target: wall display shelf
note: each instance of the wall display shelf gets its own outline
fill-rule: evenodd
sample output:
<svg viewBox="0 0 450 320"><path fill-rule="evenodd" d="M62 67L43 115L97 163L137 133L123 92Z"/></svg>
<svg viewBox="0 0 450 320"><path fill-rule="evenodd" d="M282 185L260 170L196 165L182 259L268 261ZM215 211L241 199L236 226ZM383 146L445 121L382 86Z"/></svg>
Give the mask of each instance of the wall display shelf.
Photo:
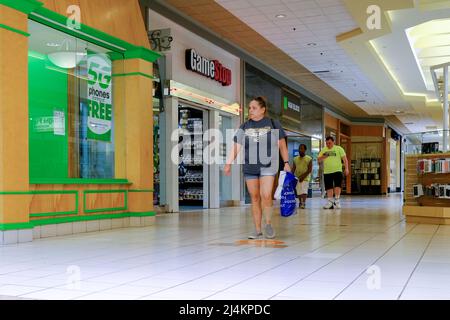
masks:
<svg viewBox="0 0 450 320"><path fill-rule="evenodd" d="M360 159L351 161L352 183L352 193L357 194L381 194L381 158L362 158Z"/></svg>
<svg viewBox="0 0 450 320"><path fill-rule="evenodd" d="M180 205L200 205L203 201L203 185L204 181L203 172L203 123L202 112L191 108L179 109L179 128L183 131L180 136L182 147L180 154L179 177L179 199Z"/></svg>
<svg viewBox="0 0 450 320"><path fill-rule="evenodd" d="M405 189L403 213L405 214L408 222L440 224L450 224L450 153L438 153L436 154L421 154L407 155L405 162Z"/></svg>

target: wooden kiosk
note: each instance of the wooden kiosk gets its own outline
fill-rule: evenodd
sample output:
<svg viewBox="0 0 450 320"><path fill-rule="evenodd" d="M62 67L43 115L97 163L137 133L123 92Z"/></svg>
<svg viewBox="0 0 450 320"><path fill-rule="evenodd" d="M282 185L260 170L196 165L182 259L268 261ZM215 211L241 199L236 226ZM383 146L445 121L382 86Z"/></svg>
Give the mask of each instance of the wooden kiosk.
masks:
<svg viewBox="0 0 450 320"><path fill-rule="evenodd" d="M450 197L447 197L450 192L445 192L445 188L441 188L440 192L444 191L444 194L440 194L438 186L443 186L448 184L450 189L450 171L447 167L442 170L441 168L436 169L434 164L437 160L444 159L450 160L450 153L438 153L436 154L421 154L407 155L405 158L405 188L403 212L406 217L407 222L415 223L436 224L450 224ZM430 160L433 165L425 170L418 169L418 161ZM423 188L423 194L417 192L421 185ZM416 194L414 189L416 185Z"/></svg>

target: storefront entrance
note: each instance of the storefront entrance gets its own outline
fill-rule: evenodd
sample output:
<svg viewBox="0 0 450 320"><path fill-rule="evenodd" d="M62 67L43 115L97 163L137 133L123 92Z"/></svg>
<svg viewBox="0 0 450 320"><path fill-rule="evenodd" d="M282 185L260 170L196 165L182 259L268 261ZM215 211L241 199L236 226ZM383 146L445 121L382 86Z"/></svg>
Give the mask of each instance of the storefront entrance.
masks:
<svg viewBox="0 0 450 320"><path fill-rule="evenodd" d="M180 160L178 167L179 175L179 204L180 210L186 210L208 208L209 204L208 199L209 195L208 180L209 182L208 171L208 167L204 160L204 141L203 136L205 131L208 130L208 111L183 102L178 105L178 126L180 130L179 142L182 146L179 154Z"/></svg>

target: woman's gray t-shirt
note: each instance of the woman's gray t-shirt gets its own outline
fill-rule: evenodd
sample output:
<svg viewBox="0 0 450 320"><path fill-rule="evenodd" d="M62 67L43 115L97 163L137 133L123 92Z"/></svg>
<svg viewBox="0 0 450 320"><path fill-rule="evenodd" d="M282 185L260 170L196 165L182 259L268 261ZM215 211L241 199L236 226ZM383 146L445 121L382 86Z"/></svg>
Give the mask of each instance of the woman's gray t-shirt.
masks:
<svg viewBox="0 0 450 320"><path fill-rule="evenodd" d="M244 174L259 174L261 167L268 167L273 166L278 170L279 153L278 144L278 140L286 138L286 134L278 120L273 120L266 117L258 121L248 120L242 124L234 137L234 142L244 146L244 160L243 170ZM272 141L272 137L279 138Z"/></svg>

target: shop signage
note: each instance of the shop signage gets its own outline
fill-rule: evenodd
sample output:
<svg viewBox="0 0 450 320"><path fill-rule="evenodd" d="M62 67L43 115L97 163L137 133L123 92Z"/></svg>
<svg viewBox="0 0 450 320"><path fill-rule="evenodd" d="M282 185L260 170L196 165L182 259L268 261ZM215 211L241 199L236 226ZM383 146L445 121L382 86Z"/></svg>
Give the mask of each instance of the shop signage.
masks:
<svg viewBox="0 0 450 320"><path fill-rule="evenodd" d="M301 121L301 115L300 98L297 96L285 90L282 90L282 95L283 93L282 100L283 105L282 108L282 115L287 118L294 121L299 122Z"/></svg>
<svg viewBox="0 0 450 320"><path fill-rule="evenodd" d="M185 64L187 69L200 74L204 76L214 80L220 83L224 86L228 86L231 85L231 81L232 75L231 70L225 67L217 60L213 60L205 58L200 55L193 49L187 49L185 55Z"/></svg>
<svg viewBox="0 0 450 320"><path fill-rule="evenodd" d="M53 110L53 116L48 116L38 117L33 119L33 131L37 133L47 133L51 132L55 135L60 135L65 136L65 114L63 110Z"/></svg>
<svg viewBox="0 0 450 320"><path fill-rule="evenodd" d="M112 74L111 61L107 56L100 54L88 54L87 62L88 72L88 118L87 122L88 128L88 139L111 142L112 109L112 82L111 84Z"/></svg>
<svg viewBox="0 0 450 320"><path fill-rule="evenodd" d="M65 115L64 111L56 110L54 110L53 113L53 131L54 135L60 135L64 136L65 134Z"/></svg>

